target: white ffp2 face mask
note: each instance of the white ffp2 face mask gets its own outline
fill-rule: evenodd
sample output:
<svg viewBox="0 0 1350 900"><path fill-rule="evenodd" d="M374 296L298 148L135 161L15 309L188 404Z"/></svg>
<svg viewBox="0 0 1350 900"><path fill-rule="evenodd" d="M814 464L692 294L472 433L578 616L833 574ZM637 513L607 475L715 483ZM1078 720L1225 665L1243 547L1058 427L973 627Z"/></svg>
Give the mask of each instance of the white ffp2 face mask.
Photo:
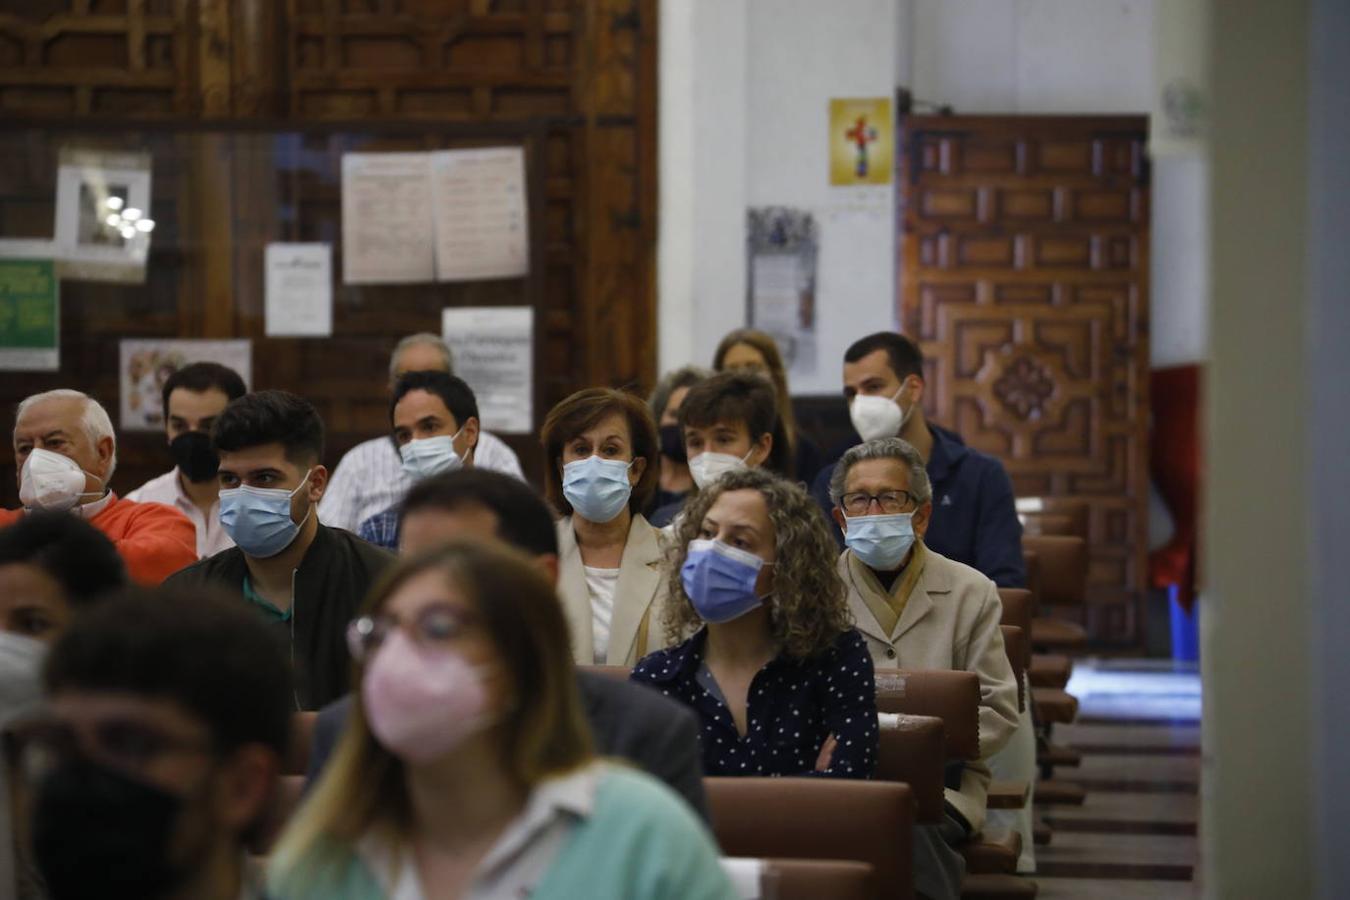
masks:
<svg viewBox="0 0 1350 900"><path fill-rule="evenodd" d="M747 468L746 460L754 450L753 446L744 458L728 454L706 451L688 461L690 473L698 489L703 490L728 472Z"/></svg>
<svg viewBox="0 0 1350 900"><path fill-rule="evenodd" d="M20 501L25 508L53 511L66 511L76 507L83 496L95 496L84 491L87 475L101 481L98 477L86 472L72 458L44 449L38 448L31 451L22 469L20 484Z"/></svg>
<svg viewBox="0 0 1350 900"><path fill-rule="evenodd" d="M903 382L891 398L877 395L856 395L850 407L850 417L855 429L864 442L884 438L889 438L898 436L913 409L912 404L908 412L899 405L898 399L904 388Z"/></svg>

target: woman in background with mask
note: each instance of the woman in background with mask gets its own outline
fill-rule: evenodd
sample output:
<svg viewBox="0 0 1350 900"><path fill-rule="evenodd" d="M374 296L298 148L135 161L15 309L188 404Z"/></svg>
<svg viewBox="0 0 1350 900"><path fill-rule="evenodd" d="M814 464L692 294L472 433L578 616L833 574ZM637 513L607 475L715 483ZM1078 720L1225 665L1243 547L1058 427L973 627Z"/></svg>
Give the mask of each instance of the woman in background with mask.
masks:
<svg viewBox="0 0 1350 900"><path fill-rule="evenodd" d="M709 376L708 372L696 366L686 366L664 375L648 398L649 407L658 425L660 441L660 476L658 488L650 505L647 517L652 520L651 513L672 504L678 506L694 488L678 414L684 399L691 388ZM653 521L658 527L664 523Z"/></svg>
<svg viewBox="0 0 1350 900"><path fill-rule="evenodd" d="M594 757L566 647L566 626L553 589L533 561L501 547L459 542L414 559L392 571L349 632L360 679L349 723L335 756L274 851L272 888L279 900L462 897L603 898L722 900L736 896L718 864L716 847L694 815L672 792L645 774L599 762Z"/></svg>
<svg viewBox="0 0 1350 900"><path fill-rule="evenodd" d="M684 642L644 658L631 674L634 681L650 684L695 709L702 721L703 766L707 776L823 776L866 779L874 773L879 741L873 665L862 637L850 625L844 586L835 570L836 550L810 497L801 488L760 469L729 472L692 500L676 530L665 622L669 640Z"/></svg>
<svg viewBox="0 0 1350 900"><path fill-rule="evenodd" d="M663 646L658 615L664 593L661 566L663 558L658 532L641 513L656 489L659 442L656 427L648 408L639 398L619 390L595 388L577 392L551 409L540 432L546 458L545 485L547 499L564 515L558 523L559 563L558 587L571 631L572 652L577 663L631 666L641 655Z"/></svg>
<svg viewBox="0 0 1350 900"><path fill-rule="evenodd" d="M787 458L792 460L794 472L782 474L810 479L824 465L821 451L814 441L798 428L787 378L787 370L776 340L768 333L753 328L741 328L728 333L719 344L713 359L714 371L742 371L763 375L771 380L776 392L778 418L782 426L782 436Z"/></svg>

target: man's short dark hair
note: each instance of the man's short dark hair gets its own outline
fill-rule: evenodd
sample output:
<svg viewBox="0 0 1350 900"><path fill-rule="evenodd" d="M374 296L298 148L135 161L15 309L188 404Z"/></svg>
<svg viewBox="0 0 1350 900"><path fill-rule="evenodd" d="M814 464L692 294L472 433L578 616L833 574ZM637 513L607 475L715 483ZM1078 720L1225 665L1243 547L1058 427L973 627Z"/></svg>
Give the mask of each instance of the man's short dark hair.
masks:
<svg viewBox="0 0 1350 900"><path fill-rule="evenodd" d="M414 512L431 509L452 511L475 504L492 511L498 518L497 537L529 555L558 555L558 546L555 525L546 505L527 484L504 474L476 468L469 468L425 479L414 484L407 494L400 510L400 529L404 519Z"/></svg>
<svg viewBox="0 0 1350 900"><path fill-rule="evenodd" d="M912 374L923 379L923 358L917 346L909 338L894 332L884 331L869 335L858 340L848 347L844 355L844 363L854 363L879 350L884 350L887 355L890 367L901 382Z"/></svg>
<svg viewBox="0 0 1350 900"><path fill-rule="evenodd" d="M15 524L0 530L0 564L24 563L40 569L59 583L73 608L81 608L127 584L126 568L114 545L103 533L83 519L68 512L37 511L23 516Z"/></svg>
<svg viewBox="0 0 1350 900"><path fill-rule="evenodd" d="M222 392L230 402L247 394L247 388L241 376L229 367L213 362L197 362L179 369L169 376L162 389L163 412L166 422L169 416L169 404L170 396L175 389L182 389L196 393L203 393L213 389Z"/></svg>
<svg viewBox="0 0 1350 900"><path fill-rule="evenodd" d="M212 442L217 451L231 452L271 443L283 444L287 459L298 465L313 465L322 459L324 447L324 425L312 404L297 395L282 390L266 390L248 394L230 403L217 419L212 430Z"/></svg>
<svg viewBox="0 0 1350 900"><path fill-rule="evenodd" d="M261 618L235 601L206 588L129 588L76 618L50 651L43 675L48 694L67 690L127 693L176 703L208 728L217 754L225 755L245 744L261 743L284 757L290 733L293 692L289 667L281 646Z"/></svg>
<svg viewBox="0 0 1350 900"><path fill-rule="evenodd" d="M449 373L432 370L407 372L396 382L389 410L390 420L392 426L395 407L404 396L413 390L422 390L439 397L461 429L468 418L479 418L479 413L475 395L470 387L462 379Z"/></svg>

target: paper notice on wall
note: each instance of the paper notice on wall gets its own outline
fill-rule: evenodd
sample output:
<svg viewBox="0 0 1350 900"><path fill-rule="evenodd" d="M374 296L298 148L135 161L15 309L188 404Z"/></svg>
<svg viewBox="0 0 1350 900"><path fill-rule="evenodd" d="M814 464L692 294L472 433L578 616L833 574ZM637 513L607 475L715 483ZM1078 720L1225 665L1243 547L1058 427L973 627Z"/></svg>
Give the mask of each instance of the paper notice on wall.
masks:
<svg viewBox="0 0 1350 900"><path fill-rule="evenodd" d="M150 213L151 193L151 161L148 153L111 153L64 147L60 152L57 179L55 241L62 278L89 280L144 282L145 267L155 223Z"/></svg>
<svg viewBox="0 0 1350 900"><path fill-rule="evenodd" d="M818 228L813 214L805 210L780 207L748 209L748 323L775 338L791 376L813 377L817 368L816 297L815 293Z"/></svg>
<svg viewBox="0 0 1350 900"><path fill-rule="evenodd" d="M528 307L476 307L445 309L443 313L443 335L453 354L454 371L474 390L483 427L502 433L527 434L533 432L533 310Z"/></svg>
<svg viewBox="0 0 1350 900"><path fill-rule="evenodd" d="M198 362L214 362L226 366L239 374L247 386L251 385L251 340L133 339L123 339L120 344L119 378L121 391L120 430L160 430L164 426L162 392L164 383L173 373L187 365Z"/></svg>
<svg viewBox="0 0 1350 900"><path fill-rule="evenodd" d="M435 256L437 280L457 281L520 277L528 273L528 234L523 150L519 147L443 151L430 154L436 237Z"/></svg>
<svg viewBox="0 0 1350 900"><path fill-rule="evenodd" d="M428 153L349 153L342 156L342 182L343 282L351 284L431 282L435 274L434 242Z"/></svg>
<svg viewBox="0 0 1350 900"><path fill-rule="evenodd" d="M326 243L268 243L265 252L265 320L267 336L330 336L332 332L332 293L331 246Z"/></svg>
<svg viewBox="0 0 1350 900"><path fill-rule="evenodd" d="M59 290L54 264L51 260L0 259L0 371L55 371L59 369Z"/></svg>

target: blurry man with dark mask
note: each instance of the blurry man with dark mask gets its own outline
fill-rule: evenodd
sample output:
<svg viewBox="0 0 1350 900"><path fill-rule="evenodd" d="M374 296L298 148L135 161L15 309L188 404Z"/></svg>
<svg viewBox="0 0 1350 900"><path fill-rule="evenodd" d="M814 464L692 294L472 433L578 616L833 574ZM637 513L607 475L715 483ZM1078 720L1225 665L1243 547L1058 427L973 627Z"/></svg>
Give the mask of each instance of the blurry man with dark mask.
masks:
<svg viewBox="0 0 1350 900"><path fill-rule="evenodd" d="M179 509L196 527L198 558L211 556L235 545L219 521L217 472L220 457L212 450L210 435L212 425L228 404L246 393L246 386L238 373L220 364L201 362L189 365L172 374L164 384L162 395L165 427L169 451L175 463L172 470L150 481L128 494L127 499L139 502L156 502Z"/></svg>
<svg viewBox="0 0 1350 900"><path fill-rule="evenodd" d="M164 588L120 594L78 619L52 649L43 672L48 711L17 729L15 738L28 817L28 844L50 900L118 897L142 900L252 900L261 896L246 858L246 844L268 814L289 736L290 716L285 694L275 688L288 677L286 659L268 638L264 625L246 609L198 590L188 593Z"/></svg>

